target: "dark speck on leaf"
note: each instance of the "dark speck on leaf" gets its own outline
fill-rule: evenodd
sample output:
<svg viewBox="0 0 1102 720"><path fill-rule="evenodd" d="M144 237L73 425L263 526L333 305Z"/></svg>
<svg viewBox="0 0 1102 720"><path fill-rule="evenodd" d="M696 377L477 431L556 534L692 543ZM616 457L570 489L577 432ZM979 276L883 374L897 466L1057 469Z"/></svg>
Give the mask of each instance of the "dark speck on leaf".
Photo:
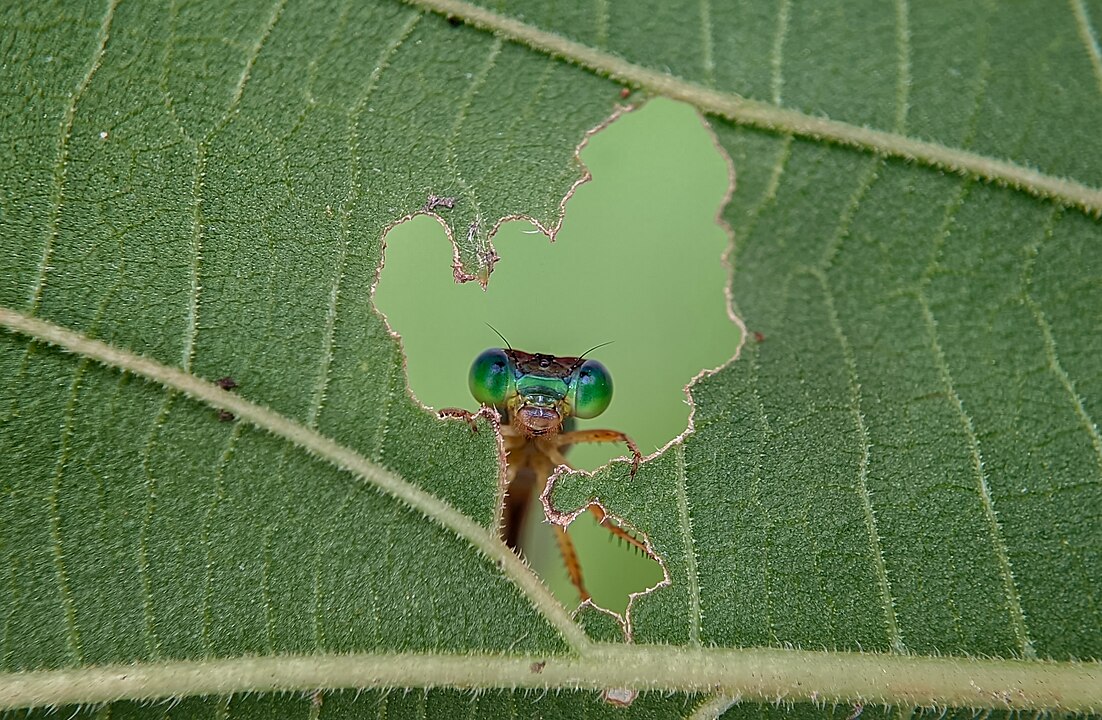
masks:
<svg viewBox="0 0 1102 720"><path fill-rule="evenodd" d="M448 209L454 208L456 201L456 197L447 197L437 196L434 194L430 194L427 199L425 204L422 209L424 212L430 212L440 207Z"/></svg>
<svg viewBox="0 0 1102 720"><path fill-rule="evenodd" d="M231 390L238 387L238 383L230 376L226 376L218 379L215 383L217 386L224 390Z"/></svg>
<svg viewBox="0 0 1102 720"><path fill-rule="evenodd" d="M546 661L538 661L540 662L535 662L530 665L530 669L533 674L540 674L546 665Z"/></svg>
<svg viewBox="0 0 1102 720"><path fill-rule="evenodd" d="M753 334L755 342L760 343L765 340L765 335L758 331L754 331Z"/></svg>
<svg viewBox="0 0 1102 720"><path fill-rule="evenodd" d="M223 409L218 411L218 419L223 422L228 422L232 421L236 419L236 417L233 413Z"/></svg>
<svg viewBox="0 0 1102 720"><path fill-rule="evenodd" d="M453 27L457 27L462 24L462 20L454 16L449 16L447 19L448 23Z"/></svg>

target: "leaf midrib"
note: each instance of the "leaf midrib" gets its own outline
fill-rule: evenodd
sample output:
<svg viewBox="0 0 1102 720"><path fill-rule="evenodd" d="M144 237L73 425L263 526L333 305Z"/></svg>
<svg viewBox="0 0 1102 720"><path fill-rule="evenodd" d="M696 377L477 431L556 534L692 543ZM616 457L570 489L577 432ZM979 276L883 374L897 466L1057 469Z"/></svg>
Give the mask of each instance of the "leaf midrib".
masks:
<svg viewBox="0 0 1102 720"><path fill-rule="evenodd" d="M462 537L492 561L497 562L505 573L528 597L533 607L549 620L572 648L579 650L589 645L589 640L543 583L517 556L486 529L445 501L419 488L395 473L372 462L357 452L306 426L263 406L248 401L192 374L88 337L63 327L6 307L0 307L0 326L60 348L71 353L150 380L170 390L181 392L216 409L230 412L240 419L287 441L370 483Z"/></svg>
<svg viewBox="0 0 1102 720"><path fill-rule="evenodd" d="M600 690L621 687L653 691L714 693L743 699L882 704L907 707L936 706L1053 711L1092 711L1099 706L1098 686L1101 667L1098 663L1044 662L1022 660L916 656L765 648L735 649L593 644L580 656L512 656L402 653L291 655L96 666L0 675L0 710L130 700L144 701L200 695L228 695L250 692L339 690L349 688L435 687Z"/></svg>
<svg viewBox="0 0 1102 720"><path fill-rule="evenodd" d="M850 702L1084 711L1102 705L1099 689L1102 664L805 651L764 648L739 649L609 645L592 643L535 575L509 549L478 524L443 501L327 437L269 409L247 401L193 375L8 308L0 307L0 326L105 365L130 372L234 415L305 449L376 486L462 536L485 555L497 561L538 610L561 632L576 654L547 661L546 657L431 654L387 654L278 656L147 663L0 674L0 709L130 699L147 699L271 690L298 690L382 687L458 687L603 688L629 686L640 689L719 692L750 699L831 700ZM536 662L548 661L537 675L530 668Z"/></svg>
<svg viewBox="0 0 1102 720"><path fill-rule="evenodd" d="M1067 178L1053 176L1025 166L959 148L917 139L900 133L883 131L804 113L702 86L679 77L659 72L514 19L460 0L402 0L410 5L465 22L554 57L561 58L631 86L694 105L703 113L715 115L737 124L854 147L879 155L901 159L1011 187L1017 190L1102 217L1102 190Z"/></svg>

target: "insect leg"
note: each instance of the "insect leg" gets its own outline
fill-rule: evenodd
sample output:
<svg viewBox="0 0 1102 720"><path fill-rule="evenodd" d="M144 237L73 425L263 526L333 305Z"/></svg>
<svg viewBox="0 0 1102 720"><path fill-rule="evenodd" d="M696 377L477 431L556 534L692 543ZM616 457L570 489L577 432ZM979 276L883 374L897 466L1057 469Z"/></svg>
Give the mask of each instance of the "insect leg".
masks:
<svg viewBox="0 0 1102 720"><path fill-rule="evenodd" d="M596 517L598 523L616 537L625 541L645 555L648 554L645 544L636 538L631 534L614 523L610 517L599 504L593 503L586 508Z"/></svg>
<svg viewBox="0 0 1102 720"><path fill-rule="evenodd" d="M616 431L604 430L589 430L587 431L576 431L562 434L553 439L557 445L562 438L568 438L563 444L571 444L575 442L614 442L622 440L628 443L634 454L632 474L634 475L640 456L634 443L625 435ZM631 534L615 524L600 505L593 503L586 508L596 517L599 524L606 529L614 536L627 542L642 553L647 554L646 546ZM548 458L556 465L565 465L569 466L565 458L557 448L551 447L545 447L544 451ZM578 435L601 434L596 438L587 437L577 438Z"/></svg>
<svg viewBox="0 0 1102 720"><path fill-rule="evenodd" d="M572 541L567 533L566 529L558 525L553 525L554 532L571 582L578 591L582 602L586 601L591 597L584 584L581 567Z"/></svg>
<svg viewBox="0 0 1102 720"><path fill-rule="evenodd" d="M625 442L632 454L631 478L634 477L642 460L642 456L636 444L624 433L617 431L605 429L587 429L562 433L553 438L554 445L558 447L579 443L594 443Z"/></svg>
<svg viewBox="0 0 1102 720"><path fill-rule="evenodd" d="M476 420L480 412L473 413L462 408L444 408L437 411L437 416L442 419L448 418L459 419L463 420L467 422L472 432L478 432Z"/></svg>

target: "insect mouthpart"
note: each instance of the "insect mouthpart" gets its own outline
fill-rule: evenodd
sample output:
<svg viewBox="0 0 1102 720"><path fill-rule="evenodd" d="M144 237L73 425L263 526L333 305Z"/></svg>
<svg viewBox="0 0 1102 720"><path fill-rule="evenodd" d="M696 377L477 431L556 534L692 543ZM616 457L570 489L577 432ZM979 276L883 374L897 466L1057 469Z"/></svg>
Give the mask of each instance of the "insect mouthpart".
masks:
<svg viewBox="0 0 1102 720"><path fill-rule="evenodd" d="M520 423L530 436L537 436L559 431L562 424L562 416L554 406L532 405L525 404L517 411L516 416Z"/></svg>
<svg viewBox="0 0 1102 720"><path fill-rule="evenodd" d="M561 409L561 404L565 395L560 389L539 384L534 384L524 388L523 393L518 393L519 407L516 412L517 418L530 436L536 436L558 431L561 427L563 420ZM538 382L537 378L530 379Z"/></svg>

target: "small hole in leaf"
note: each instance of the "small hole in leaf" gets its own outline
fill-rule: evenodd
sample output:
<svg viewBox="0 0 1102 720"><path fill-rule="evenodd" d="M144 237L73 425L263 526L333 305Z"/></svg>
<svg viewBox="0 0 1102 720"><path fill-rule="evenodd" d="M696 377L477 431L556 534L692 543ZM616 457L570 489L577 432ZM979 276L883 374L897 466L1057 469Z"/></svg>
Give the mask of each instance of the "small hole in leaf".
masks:
<svg viewBox="0 0 1102 720"><path fill-rule="evenodd" d="M581 155L594 180L579 187L567 203L565 220L553 244L526 222L504 223L492 241L499 256L485 293L475 282L456 286L452 273L452 249L442 228L429 217L417 217L388 233L385 264L375 295L376 304L403 339L411 389L421 402L432 407L476 407L466 384L471 361L484 349L502 344L485 323L495 326L517 350L575 356L602 342L614 341L591 354L610 369L615 388L610 408L597 418L579 422L579 428L610 428L628 433L648 455L685 430L689 413L682 388L702 369L716 367L731 357L739 341L738 330L728 317L724 291L728 273L720 259L730 239L714 220L729 186L728 167L693 109L687 106L658 99L627 115L592 137ZM629 594L657 584L663 575L656 562L618 544L586 514L571 527L594 600L609 610L623 611ZM551 541L527 546L526 553L564 601L576 599ZM575 446L567 456L576 468L591 469L628 452L622 445ZM539 510L533 508L533 528L550 537Z"/></svg>

